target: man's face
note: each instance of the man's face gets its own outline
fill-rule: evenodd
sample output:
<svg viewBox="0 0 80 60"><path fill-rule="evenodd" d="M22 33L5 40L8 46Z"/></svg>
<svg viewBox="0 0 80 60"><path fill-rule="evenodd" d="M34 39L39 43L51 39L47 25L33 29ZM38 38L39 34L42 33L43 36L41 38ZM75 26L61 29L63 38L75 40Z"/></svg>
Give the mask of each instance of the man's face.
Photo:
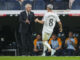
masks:
<svg viewBox="0 0 80 60"><path fill-rule="evenodd" d="M50 12L48 11L53 11L51 9L47 7L47 11Z"/></svg>
<svg viewBox="0 0 80 60"><path fill-rule="evenodd" d="M37 39L40 40L41 38L41 36L39 35L37 35Z"/></svg>
<svg viewBox="0 0 80 60"><path fill-rule="evenodd" d="M52 35L52 39L55 40L57 38L56 35Z"/></svg>
<svg viewBox="0 0 80 60"><path fill-rule="evenodd" d="M28 6L27 8L26 6L26 9L29 13L32 9L32 6Z"/></svg>
<svg viewBox="0 0 80 60"><path fill-rule="evenodd" d="M47 6L47 10L49 11L50 10Z"/></svg>
<svg viewBox="0 0 80 60"><path fill-rule="evenodd" d="M73 37L73 33L71 32L69 32L69 37Z"/></svg>

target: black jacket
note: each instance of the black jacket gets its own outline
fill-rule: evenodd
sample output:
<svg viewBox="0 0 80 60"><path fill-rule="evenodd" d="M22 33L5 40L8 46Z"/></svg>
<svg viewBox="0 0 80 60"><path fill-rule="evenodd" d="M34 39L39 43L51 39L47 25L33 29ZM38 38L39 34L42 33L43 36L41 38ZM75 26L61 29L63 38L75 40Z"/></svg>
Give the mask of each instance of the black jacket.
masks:
<svg viewBox="0 0 80 60"><path fill-rule="evenodd" d="M28 17L27 16L27 15L26 11L24 11L20 13L20 15L19 19L20 23L19 32L22 33L32 33L34 26L33 28L34 18L34 13L32 12L31 11ZM26 22L27 17L28 18L30 22L30 24L27 24Z"/></svg>

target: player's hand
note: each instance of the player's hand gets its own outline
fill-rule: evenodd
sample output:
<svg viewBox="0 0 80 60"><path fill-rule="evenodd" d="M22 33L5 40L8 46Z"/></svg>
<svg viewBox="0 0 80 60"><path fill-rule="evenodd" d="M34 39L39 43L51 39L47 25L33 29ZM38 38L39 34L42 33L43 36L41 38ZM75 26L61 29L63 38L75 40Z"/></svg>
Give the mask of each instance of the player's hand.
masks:
<svg viewBox="0 0 80 60"><path fill-rule="evenodd" d="M26 23L30 24L30 21L28 20L26 20Z"/></svg>
<svg viewBox="0 0 80 60"><path fill-rule="evenodd" d="M37 23L38 22L38 18L34 20L36 21L35 22Z"/></svg>

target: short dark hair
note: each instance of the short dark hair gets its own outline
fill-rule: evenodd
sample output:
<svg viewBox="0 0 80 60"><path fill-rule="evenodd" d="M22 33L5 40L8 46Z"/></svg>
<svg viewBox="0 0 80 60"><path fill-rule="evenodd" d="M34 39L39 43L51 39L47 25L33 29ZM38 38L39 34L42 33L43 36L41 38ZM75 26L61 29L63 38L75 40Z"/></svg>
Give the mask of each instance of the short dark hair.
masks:
<svg viewBox="0 0 80 60"><path fill-rule="evenodd" d="M52 36L55 35L53 36L57 36L57 34L52 34Z"/></svg>
<svg viewBox="0 0 80 60"><path fill-rule="evenodd" d="M73 32L71 31L68 32L73 34Z"/></svg>

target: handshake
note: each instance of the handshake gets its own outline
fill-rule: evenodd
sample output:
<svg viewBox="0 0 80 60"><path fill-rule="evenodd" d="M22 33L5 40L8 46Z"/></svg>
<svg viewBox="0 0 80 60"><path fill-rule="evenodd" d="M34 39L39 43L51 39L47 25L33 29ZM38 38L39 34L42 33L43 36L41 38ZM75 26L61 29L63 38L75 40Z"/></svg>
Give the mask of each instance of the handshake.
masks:
<svg viewBox="0 0 80 60"><path fill-rule="evenodd" d="M36 24L39 20L37 17L35 20L35 22Z"/></svg>
<svg viewBox="0 0 80 60"><path fill-rule="evenodd" d="M40 20L37 18L36 17L35 22L36 24L37 22L41 24L44 24L44 21Z"/></svg>
<svg viewBox="0 0 80 60"><path fill-rule="evenodd" d="M26 20L26 23L29 24L30 24L30 22L27 18ZM36 24L39 20L37 17L35 20L35 22Z"/></svg>

